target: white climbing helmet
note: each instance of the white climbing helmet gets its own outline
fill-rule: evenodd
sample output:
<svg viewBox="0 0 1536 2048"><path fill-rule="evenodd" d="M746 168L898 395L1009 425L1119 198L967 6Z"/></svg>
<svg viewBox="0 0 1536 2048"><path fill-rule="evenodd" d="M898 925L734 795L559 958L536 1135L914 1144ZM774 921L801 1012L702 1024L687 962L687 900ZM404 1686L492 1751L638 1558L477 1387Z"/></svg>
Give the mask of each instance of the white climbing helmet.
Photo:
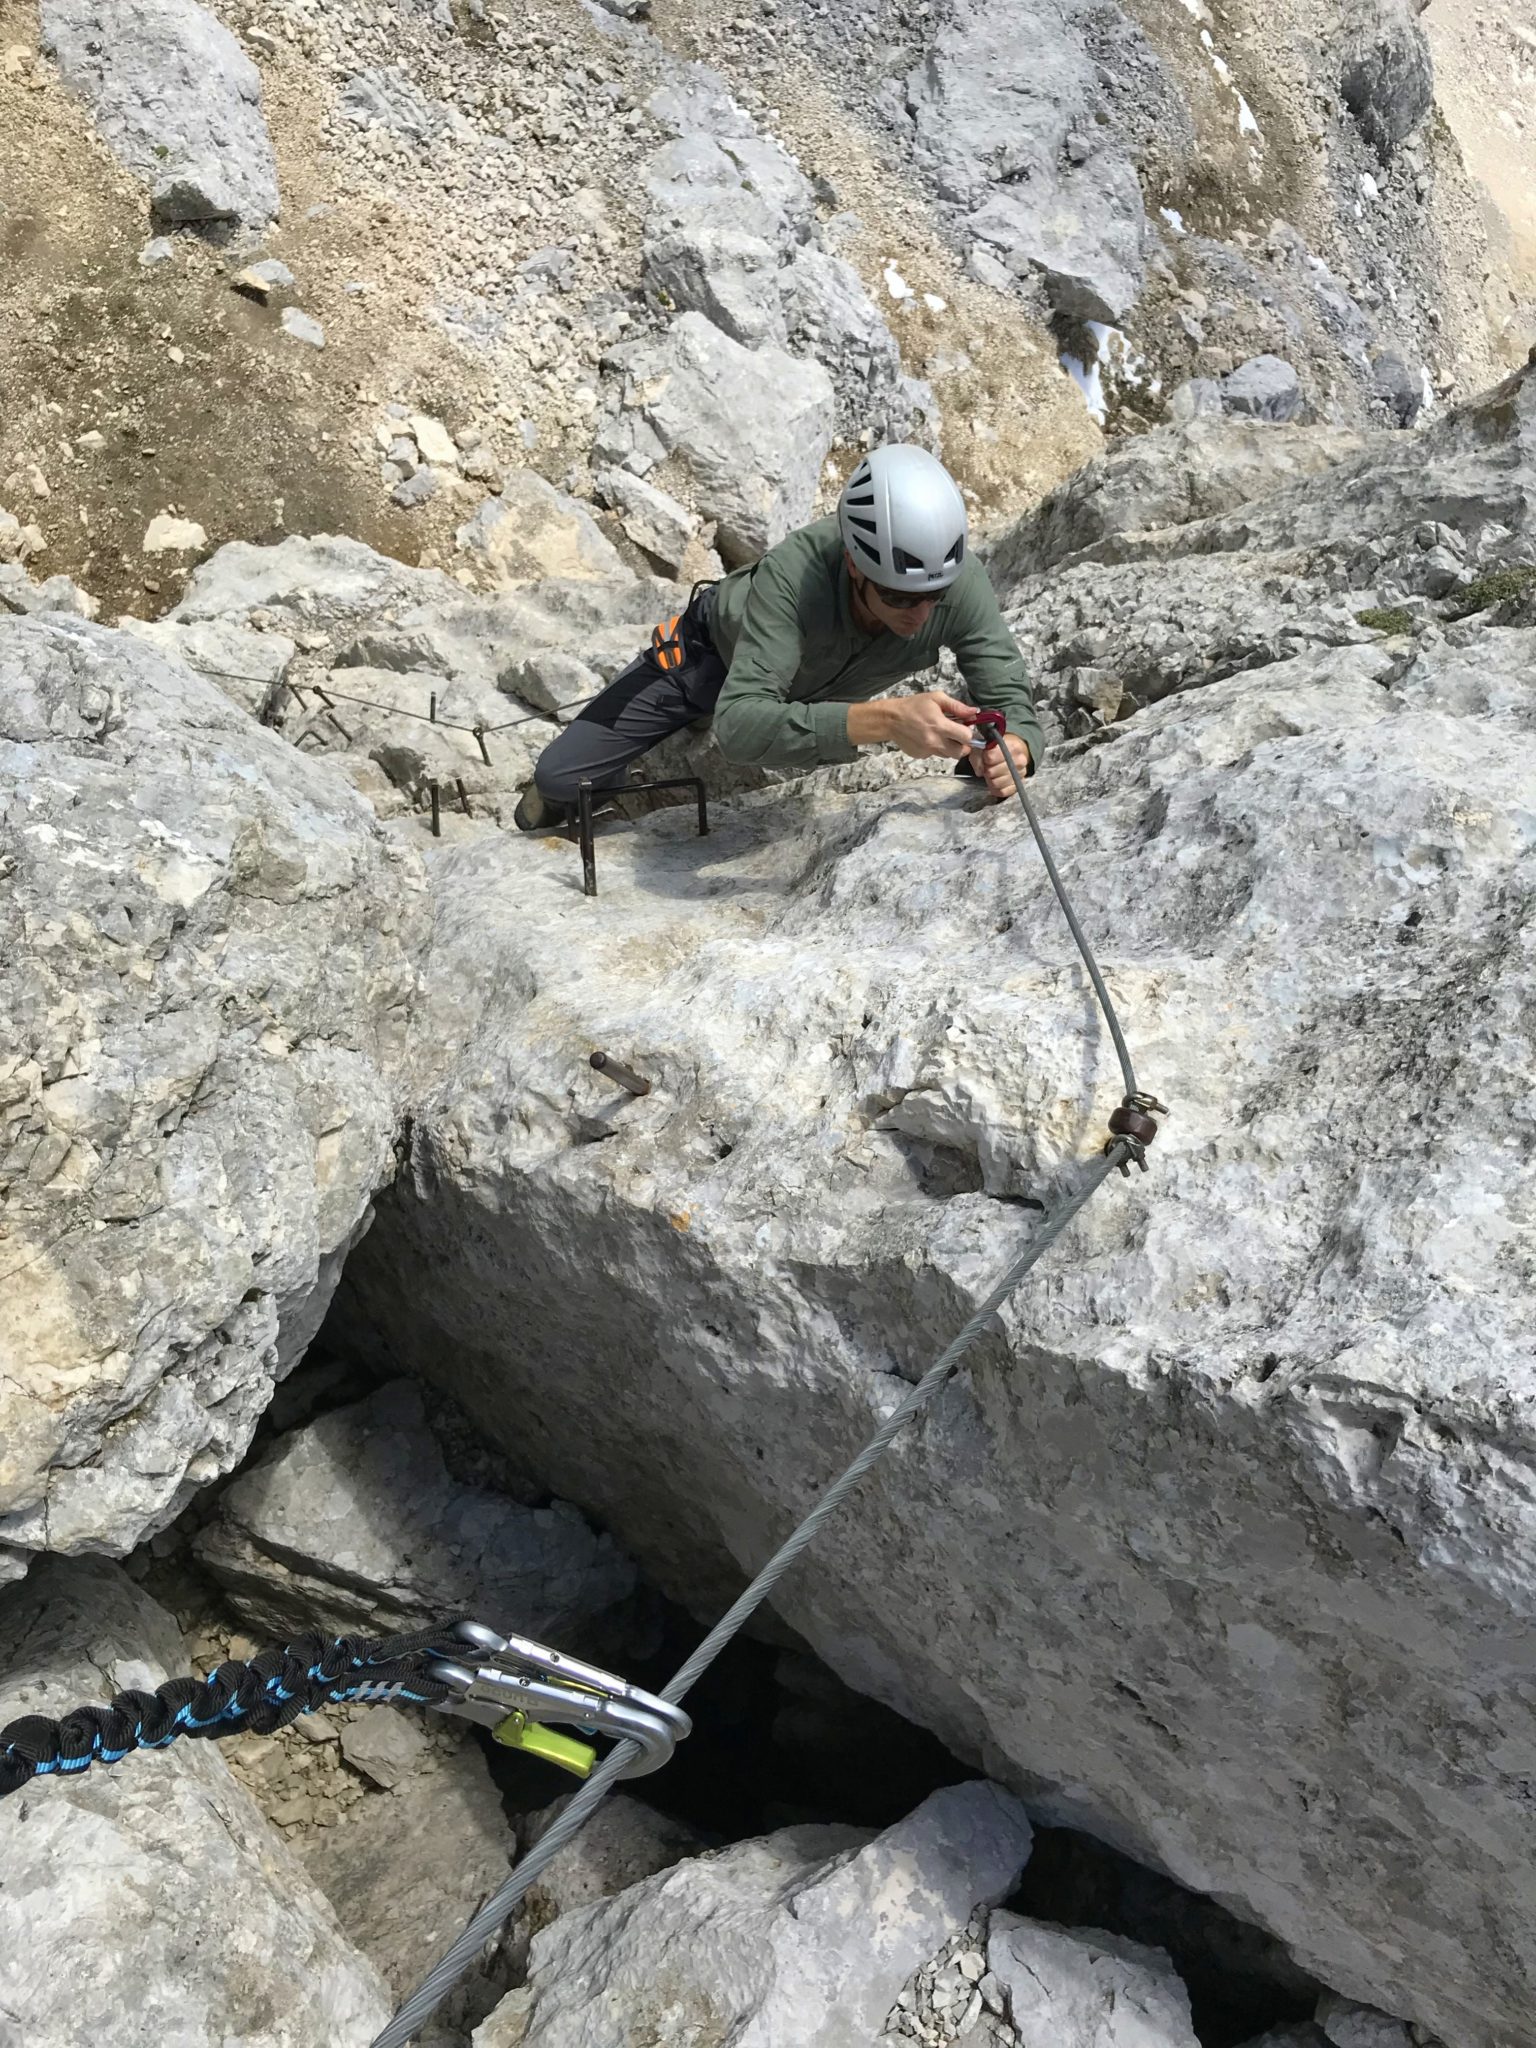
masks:
<svg viewBox="0 0 1536 2048"><path fill-rule="evenodd" d="M961 492L941 463L921 446L897 443L876 448L857 466L840 495L838 518L843 543L856 567L880 586L894 591L941 592L956 580L963 564L968 532L967 512Z"/></svg>

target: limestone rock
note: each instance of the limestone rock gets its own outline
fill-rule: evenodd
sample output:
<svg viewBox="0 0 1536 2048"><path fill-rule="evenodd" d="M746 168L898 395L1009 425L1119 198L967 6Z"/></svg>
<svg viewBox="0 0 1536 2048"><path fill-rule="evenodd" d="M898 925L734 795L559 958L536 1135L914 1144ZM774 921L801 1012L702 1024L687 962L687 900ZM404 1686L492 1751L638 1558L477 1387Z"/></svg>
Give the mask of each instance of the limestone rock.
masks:
<svg viewBox="0 0 1536 2048"><path fill-rule="evenodd" d="M696 311L680 315L663 338L614 351L625 372L625 409L597 437L598 458L621 466L638 446L637 425L650 430L660 454L672 457L687 478L699 512L717 523L717 548L731 566L751 560L812 516L823 463L831 445L835 408L833 387L825 370L769 347L749 351L731 340Z"/></svg>
<svg viewBox="0 0 1536 2048"><path fill-rule="evenodd" d="M306 624L337 622L407 604L462 597L456 585L439 573L409 567L349 537L290 537L274 546L229 542L195 571L179 604L169 616L179 622L242 617L255 610L279 610Z"/></svg>
<svg viewBox="0 0 1536 2048"><path fill-rule="evenodd" d="M610 1796L536 1881L528 1896L530 1914L540 1927L566 1913L609 1898L699 1852L703 1845L694 1831L621 1792ZM533 1848L570 1802L568 1793L525 1819L519 1831L522 1854Z"/></svg>
<svg viewBox="0 0 1536 2048"><path fill-rule="evenodd" d="M1071 672L1080 662L1112 667L1129 699L1142 703L1319 648L1360 645L1371 632L1360 612L1416 605L1415 630L1440 628L1441 620L1425 600L1483 576L1509 577L1536 563L1536 373L1527 368L1492 391L1437 418L1422 434L1375 433L1334 461L1320 441L1318 471L1308 476L1307 429L1255 426L1246 430L1261 450L1268 434L1301 472L1276 488L1246 504L1175 526L1092 535L1094 491L1102 485L1112 524L1135 513L1143 462L1149 464L1148 517L1176 509L1174 471L1163 471L1170 488L1155 486L1166 446L1150 435L1145 457L1139 443L1065 487L1060 504L1060 541L1084 540L1076 557L1057 549L1057 522L1035 514L992 551L993 571L1005 590L1005 611L1036 681L1048 731L1077 733ZM1488 641L1490 664L1501 678L1518 667L1511 642ZM1014 582L1013 560L1041 564ZM1113 661L1103 664L1091 648L1113 646ZM1044 540L1051 559L1032 552ZM1262 458L1251 469L1263 480Z"/></svg>
<svg viewBox="0 0 1536 2048"><path fill-rule="evenodd" d="M1179 526L1232 512L1327 471L1366 448L1365 437L1351 431L1311 427L1289 428L1267 422L1222 416L1219 403L1215 412L1125 440L1081 468L986 552L990 572L1005 586L1024 576L1039 574L1115 535Z"/></svg>
<svg viewBox="0 0 1536 2048"><path fill-rule="evenodd" d="M241 2041L253 2048L366 2048L391 2011L383 1981L344 1937L332 1909L230 1774L217 1743L183 1741L162 1752L141 1752L112 1767L94 1767L76 1782L42 1777L4 1803L5 1854L0 1860L0 1943L6 1955L5 2016L27 2048L77 2048L82 2041L111 2042L115 2048L164 2048L173 2041ZM55 1717L128 1688L150 1689L189 1670L174 1624L118 1568L98 1559L46 1560L0 1596L0 1725L29 1712Z"/></svg>
<svg viewBox="0 0 1536 2048"><path fill-rule="evenodd" d="M419 1388L398 1382L294 1432L221 1495L217 1517L197 1537L197 1553L257 1634L281 1636L318 1628L336 1633L380 1633L419 1628L465 1612L497 1629L566 1644L628 1598L636 1586L633 1568L608 1537L595 1535L576 1510L561 1502L534 1509L452 1479L431 1434Z"/></svg>
<svg viewBox="0 0 1536 2048"><path fill-rule="evenodd" d="M457 544L497 589L554 578L584 578L620 582L633 574L582 503L559 491L531 470L509 470L500 496L486 499L472 519L458 529Z"/></svg>
<svg viewBox="0 0 1536 2048"><path fill-rule="evenodd" d="M193 0L41 0L42 41L67 83L87 101L100 133L121 163L150 184L153 216L162 224L237 224L257 230L268 225L279 211L276 164L262 112L260 75L231 32Z"/></svg>
<svg viewBox="0 0 1536 2048"><path fill-rule="evenodd" d="M405 1030L423 936L419 869L389 845L345 786L250 721L215 685L136 638L55 613L0 622L0 1140L0 1220L8 1278L0 1344L0 1574L37 1549L125 1551L170 1520L199 1487L241 1457L273 1386L302 1352L379 1185L392 1173L395 1120L409 1055Z"/></svg>
<svg viewBox="0 0 1536 2048"><path fill-rule="evenodd" d="M1427 502L1498 510L1506 555L1529 497L1530 390L1520 379L1408 448L1397 437L1223 519L1104 543L1050 581L1085 588L1117 632L1200 582L1297 620L1302 650L1217 679L1197 644L1187 687L1048 763L1046 831L1121 1007L1144 1081L1176 1104L1149 1175L1096 1196L987 1352L778 1592L778 1610L835 1669L1032 1795L1276 1932L1316 1976L1478 2048L1525 2024L1534 1898L1524 1884L1523 1709L1507 1683L1536 1537L1520 1483L1533 1231L1523 1132L1531 1061L1529 631L1462 625L1466 645L1312 644L1334 571L1374 532L1411 548ZM602 912L571 947L569 871L497 842L444 861L427 1031L440 1056L388 1219L348 1269L350 1342L442 1380L698 1609L719 1610L938 1352L1029 1236L1019 1203L1050 1204L1074 1186L1121 1086L1053 900L1011 807L975 811L949 778L863 762L722 812L705 843L670 815L603 847ZM587 1045L612 1045L656 1082L588 1141L603 1096ZM1448 1778L1437 1729L1452 1720L1476 1782ZM552 1353L562 1361L559 1417L537 1402ZM482 994L489 978L533 992L521 1013Z"/></svg>
<svg viewBox="0 0 1536 2048"><path fill-rule="evenodd" d="M1003 1912L992 1915L986 1963L1006 1996L1007 2016L1022 2048L1198 2048L1187 1993L1166 1954L1098 1931L1054 1928Z"/></svg>
<svg viewBox="0 0 1536 2048"><path fill-rule="evenodd" d="M280 323L283 331L293 339L318 351L324 349L326 345L324 328L320 322L297 307L289 306L282 309Z"/></svg>
<svg viewBox="0 0 1536 2048"><path fill-rule="evenodd" d="M147 554L189 552L199 551L207 545L207 535L204 529L195 522L161 512L150 521L142 543L142 551Z"/></svg>
<svg viewBox="0 0 1536 2048"><path fill-rule="evenodd" d="M96 600L67 577L60 574L35 583L19 563L0 563L0 610L12 614L33 616L49 612L60 612L87 619L96 619L99 608Z"/></svg>
<svg viewBox="0 0 1536 2048"><path fill-rule="evenodd" d="M600 1903L566 1912L532 1942L528 1997L515 2027L491 2021L476 2040L531 2048L576 2048L600 2038L607 2048L642 2048L643 2043L712 2033L743 2048L774 2048L790 2041L808 2048L858 2048L876 2038L904 1980L978 1904L1004 1896L1028 1855L1031 1830L1017 1802L981 1781L937 1792L906 1820L872 1839L847 1828L794 1828L684 1863Z"/></svg>
<svg viewBox="0 0 1536 2048"><path fill-rule="evenodd" d="M125 616L119 622L120 628L160 649L216 684L224 694L259 720L267 717L281 704L281 685L297 653L295 640L283 634L258 632L222 621L184 625L170 620L144 621Z"/></svg>
<svg viewBox="0 0 1536 2048"><path fill-rule="evenodd" d="M523 702L562 719L574 715L577 709L595 697L603 687L602 678L577 656L554 649L535 650L524 659L510 661L502 673L501 686Z"/></svg>
<svg viewBox="0 0 1536 2048"><path fill-rule="evenodd" d="M851 444L937 433L937 412L930 387L903 374L899 345L850 264L826 248L816 219L814 187L777 142L757 134L715 75L695 65L687 88L667 87L652 96L648 108L676 137L655 156L645 178L650 203L644 254L646 285L654 300L669 312L697 312L742 346L782 348L825 367L837 393L837 435Z"/></svg>

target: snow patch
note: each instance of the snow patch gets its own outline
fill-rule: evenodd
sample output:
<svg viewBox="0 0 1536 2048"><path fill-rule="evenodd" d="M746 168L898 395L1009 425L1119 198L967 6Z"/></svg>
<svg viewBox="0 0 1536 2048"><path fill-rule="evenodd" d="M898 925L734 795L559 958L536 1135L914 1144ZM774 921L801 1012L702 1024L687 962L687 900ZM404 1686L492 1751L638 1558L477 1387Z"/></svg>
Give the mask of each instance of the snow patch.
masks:
<svg viewBox="0 0 1536 2048"><path fill-rule="evenodd" d="M1177 235L1182 236L1187 235L1188 231L1179 210L1164 206L1159 209L1162 216Z"/></svg>
<svg viewBox="0 0 1536 2048"><path fill-rule="evenodd" d="M1255 136L1261 148L1263 143L1262 132L1245 97L1235 84L1230 66L1216 49L1210 30L1202 26L1200 33L1200 41L1217 75L1233 95L1237 105L1239 133Z"/></svg>
<svg viewBox="0 0 1536 2048"><path fill-rule="evenodd" d="M1060 365L1082 392L1087 409L1096 423L1102 426L1107 418L1107 400L1104 381L1107 373L1111 383L1139 389L1145 380L1146 360L1122 331L1105 323L1090 321L1083 324L1092 346L1086 361L1063 351L1059 358ZM1151 388L1154 392L1160 389L1160 382L1154 379Z"/></svg>
<svg viewBox="0 0 1536 2048"><path fill-rule="evenodd" d="M893 260L887 260L883 273L885 282L891 297L899 302L910 302L915 296L914 290L901 275Z"/></svg>

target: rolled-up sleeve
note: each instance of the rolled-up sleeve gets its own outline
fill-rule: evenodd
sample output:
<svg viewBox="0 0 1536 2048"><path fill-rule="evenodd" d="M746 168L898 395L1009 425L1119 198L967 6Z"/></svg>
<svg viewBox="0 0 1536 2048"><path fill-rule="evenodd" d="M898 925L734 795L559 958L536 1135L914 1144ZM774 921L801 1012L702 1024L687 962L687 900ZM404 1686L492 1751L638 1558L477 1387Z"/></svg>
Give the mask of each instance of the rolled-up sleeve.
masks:
<svg viewBox="0 0 1536 2048"><path fill-rule="evenodd" d="M801 668L803 633L798 586L770 554L757 565L731 664L714 713L714 734L724 756L739 764L787 769L853 761L859 750L847 741L847 703L790 701L789 692Z"/></svg>
<svg viewBox="0 0 1536 2048"><path fill-rule="evenodd" d="M1023 737L1030 748L1030 773L1034 772L1044 749L1044 736L1035 707L1033 691L1022 655L1004 618L990 579L979 561L969 558L951 601L952 616L946 620L945 641L954 654L972 701L980 708L1001 710L1006 716L1009 731Z"/></svg>

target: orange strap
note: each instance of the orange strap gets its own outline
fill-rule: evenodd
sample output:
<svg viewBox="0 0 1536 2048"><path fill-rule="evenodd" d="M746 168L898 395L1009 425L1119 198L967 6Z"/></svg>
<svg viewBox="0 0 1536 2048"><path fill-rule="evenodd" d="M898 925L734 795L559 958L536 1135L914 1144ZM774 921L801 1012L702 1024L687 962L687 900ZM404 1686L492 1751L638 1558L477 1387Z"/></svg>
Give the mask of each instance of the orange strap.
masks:
<svg viewBox="0 0 1536 2048"><path fill-rule="evenodd" d="M684 659L684 645L680 632L681 614L659 624L654 630L651 637L652 648L658 663L665 670L672 670L682 666Z"/></svg>

